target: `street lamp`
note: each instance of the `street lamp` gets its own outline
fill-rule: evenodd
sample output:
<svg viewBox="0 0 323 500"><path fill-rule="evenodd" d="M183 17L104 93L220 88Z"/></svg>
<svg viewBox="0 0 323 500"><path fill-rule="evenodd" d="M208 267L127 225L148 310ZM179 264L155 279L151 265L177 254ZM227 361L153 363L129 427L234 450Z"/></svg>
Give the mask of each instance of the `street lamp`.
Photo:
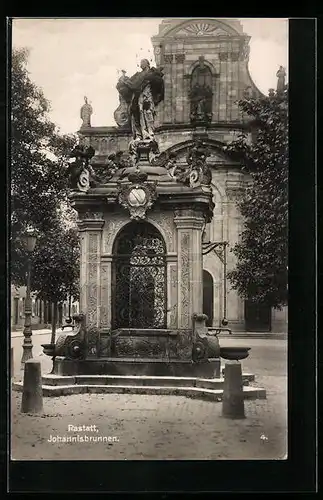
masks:
<svg viewBox="0 0 323 500"><path fill-rule="evenodd" d="M68 302L68 316L69 317L65 318L65 324L60 328L63 330L67 327L71 327L73 331L74 329L74 320L71 315L71 311L72 293L72 284L69 289ZM73 241L70 241L71 257L71 263L73 260Z"/></svg>
<svg viewBox="0 0 323 500"><path fill-rule="evenodd" d="M27 273L26 294L24 312L25 317L23 335L24 336L23 343L23 352L21 362L22 368L24 367L24 363L28 360L32 358L32 342L31 338L32 334L31 321L32 312L31 289L31 256L36 244L37 238L35 232L32 228L28 228L22 239L25 245L27 252Z"/></svg>

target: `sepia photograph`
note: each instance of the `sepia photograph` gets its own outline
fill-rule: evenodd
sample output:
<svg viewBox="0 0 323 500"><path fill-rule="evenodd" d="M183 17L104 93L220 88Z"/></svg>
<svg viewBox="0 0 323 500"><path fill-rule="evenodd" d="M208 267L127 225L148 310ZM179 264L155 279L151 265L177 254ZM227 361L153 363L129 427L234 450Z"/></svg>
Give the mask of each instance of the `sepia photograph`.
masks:
<svg viewBox="0 0 323 500"><path fill-rule="evenodd" d="M288 460L288 181L289 175L288 18L11 18L10 93L10 371L11 379L10 452L12 461L157 460Z"/></svg>

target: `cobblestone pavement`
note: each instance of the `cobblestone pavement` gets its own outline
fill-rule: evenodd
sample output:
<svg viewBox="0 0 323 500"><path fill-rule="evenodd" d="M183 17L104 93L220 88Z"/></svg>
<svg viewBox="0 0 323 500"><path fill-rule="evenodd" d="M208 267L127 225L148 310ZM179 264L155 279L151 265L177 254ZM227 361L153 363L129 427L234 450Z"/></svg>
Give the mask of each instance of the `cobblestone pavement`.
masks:
<svg viewBox="0 0 323 500"><path fill-rule="evenodd" d="M221 416L222 404L174 396L154 396L103 394L89 394L75 395L58 398L44 398L44 415L34 416L20 413L21 393L12 392L12 459L80 460L87 459L105 460L176 459L283 459L286 455L286 377L266 376L258 379L257 384L267 388L267 400L245 401L246 420L234 420L226 419ZM91 442L48 442L51 436L78 436L91 438ZM81 426L96 425L98 432L68 432L68 425ZM106 436L111 442L94 442L97 436Z"/></svg>
<svg viewBox="0 0 323 500"><path fill-rule="evenodd" d="M267 388L267 400L245 401L246 418L242 420L232 420L221 417L222 404L187 398L183 396L149 396L125 394L86 394L44 399L44 414L39 417L20 413L21 393L12 391L11 419L12 431L11 435L12 458L18 460L81 460L86 459L105 460L202 459L286 459L287 438L287 343L283 340L251 339L222 339L222 345L245 345L251 347L250 357L242 362L243 371L255 373L257 379L252 385ZM51 367L51 359L42 354L40 344L48 342L46 336L34 337L34 357L42 362L43 373L48 373ZM15 380L21 379L20 363L22 339L16 338L12 341L15 351ZM51 436L78 436L88 442L48 442ZM96 425L98 431L68 432L68 425ZM96 437L102 437L102 441L95 441Z"/></svg>

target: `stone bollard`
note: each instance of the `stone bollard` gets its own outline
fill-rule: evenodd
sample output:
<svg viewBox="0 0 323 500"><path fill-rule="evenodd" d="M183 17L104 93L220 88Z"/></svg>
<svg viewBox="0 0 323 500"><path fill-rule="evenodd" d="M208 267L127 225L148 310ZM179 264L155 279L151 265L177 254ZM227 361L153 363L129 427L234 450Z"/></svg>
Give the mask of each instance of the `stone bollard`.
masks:
<svg viewBox="0 0 323 500"><path fill-rule="evenodd" d="M31 359L25 362L24 373L23 388L21 410L22 413L42 413L43 409L42 386L41 365L39 361L35 361Z"/></svg>
<svg viewBox="0 0 323 500"><path fill-rule="evenodd" d="M226 363L224 373L224 385L222 409L222 415L223 417L240 419L245 418L244 403L243 387L242 372L241 364L238 362L234 363Z"/></svg>
<svg viewBox="0 0 323 500"><path fill-rule="evenodd" d="M10 362L11 378L15 377L14 376L14 349L15 348L11 347L11 355Z"/></svg>

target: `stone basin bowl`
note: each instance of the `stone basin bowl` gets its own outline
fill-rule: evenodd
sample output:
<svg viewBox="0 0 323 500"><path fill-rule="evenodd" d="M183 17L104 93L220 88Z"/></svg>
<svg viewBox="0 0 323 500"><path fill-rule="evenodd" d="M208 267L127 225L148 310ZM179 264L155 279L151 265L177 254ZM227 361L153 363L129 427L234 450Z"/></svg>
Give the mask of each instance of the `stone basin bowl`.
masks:
<svg viewBox="0 0 323 500"><path fill-rule="evenodd" d="M43 351L45 355L52 357L54 356L55 352L55 344L48 343L50 344L41 344L42 348L43 346Z"/></svg>
<svg viewBox="0 0 323 500"><path fill-rule="evenodd" d="M220 355L223 359L232 360L239 360L247 358L249 355L249 350L252 348L248 347L232 346L230 347L220 347Z"/></svg>

